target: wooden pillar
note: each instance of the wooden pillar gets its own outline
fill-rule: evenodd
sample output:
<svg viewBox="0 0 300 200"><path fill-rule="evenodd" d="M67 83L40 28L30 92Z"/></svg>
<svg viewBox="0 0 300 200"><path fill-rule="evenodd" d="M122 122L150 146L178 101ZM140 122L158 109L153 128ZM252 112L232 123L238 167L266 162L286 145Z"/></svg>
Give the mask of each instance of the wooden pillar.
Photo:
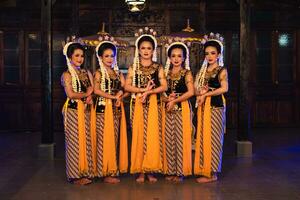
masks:
<svg viewBox="0 0 300 200"><path fill-rule="evenodd" d="M250 141L250 106L251 108L249 94L250 93L249 84L250 60L251 55L250 48L250 0L240 0L240 82L239 86L238 107L238 119L237 152L238 156L252 156L252 144Z"/></svg>
<svg viewBox="0 0 300 200"><path fill-rule="evenodd" d="M199 32L202 33L206 33L206 0L200 0L200 28Z"/></svg>
<svg viewBox="0 0 300 200"><path fill-rule="evenodd" d="M41 143L39 146L39 158L48 158L52 159L54 156L54 146L53 121L52 86L52 4L52 0L41 0L41 64L42 96L42 130Z"/></svg>
<svg viewBox="0 0 300 200"><path fill-rule="evenodd" d="M300 87L300 29L298 29L296 33L295 39L296 37L295 46L295 51L297 52L296 57L296 67L294 75L294 83L296 86L296 96L295 100L296 104L296 121L298 125L300 122Z"/></svg>
<svg viewBox="0 0 300 200"><path fill-rule="evenodd" d="M166 22L165 26L166 24L165 31L166 36L167 35L171 33L171 29L170 18L170 12L169 7L168 5L166 9L165 7L165 24Z"/></svg>
<svg viewBox="0 0 300 200"><path fill-rule="evenodd" d="M113 9L111 9L109 10L109 14L108 29L108 33L113 34L112 30L113 26L112 27L113 21Z"/></svg>
<svg viewBox="0 0 300 200"><path fill-rule="evenodd" d="M72 22L71 24L70 31L71 35L74 35L78 37L79 35L79 0L73 0L71 1L70 1L72 9L72 20L71 18Z"/></svg>

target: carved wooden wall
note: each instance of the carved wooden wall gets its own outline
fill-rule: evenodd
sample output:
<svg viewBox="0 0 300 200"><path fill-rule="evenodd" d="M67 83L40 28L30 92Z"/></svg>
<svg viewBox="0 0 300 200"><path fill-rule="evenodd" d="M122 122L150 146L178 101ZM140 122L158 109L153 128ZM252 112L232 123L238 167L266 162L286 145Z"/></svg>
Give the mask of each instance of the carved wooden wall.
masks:
<svg viewBox="0 0 300 200"><path fill-rule="evenodd" d="M299 21L295 20L300 14L292 10L277 10L263 11L258 8L253 16L251 27L252 31L251 66L251 119L252 127L277 127L281 126L290 127L297 126L300 121L300 37ZM0 109L0 130L41 130L41 115L40 54L39 37L40 21L36 19L40 16L39 5L28 6L23 11L20 7L6 8L0 7ZM186 18L190 18L192 26L196 31L200 31L201 16L199 12L199 1L193 1L189 4L184 5L179 1L174 1L174 4L151 5L140 15L134 15L128 12L125 6L117 6L115 1L110 7L103 3L93 3L93 0L80 1L79 12L79 32L82 36L95 34L99 29L102 22L107 24L106 28L112 35L130 41L131 45L128 51L119 55L119 65L124 69L131 64L134 50L134 32L139 28L147 26L154 28L160 35L179 31L186 26ZM234 129L237 124L237 105L239 81L239 24L238 7L234 1L211 3L207 1L206 12L206 27L208 31L218 32L224 35L226 43L225 50L225 63L229 71L230 90L227 95L227 126ZM54 4L53 45L53 78L54 130L63 130L61 109L65 99L65 95L60 84L60 76L65 68L65 60L62 54L61 41L70 33L71 13L71 4L58 1ZM193 53L195 58L192 62L193 70L200 66L199 49L194 49ZM160 62L165 63L165 55L162 47L160 47ZM279 40L285 37L287 33L287 46L280 46ZM92 64L88 68L95 69L95 58Z"/></svg>

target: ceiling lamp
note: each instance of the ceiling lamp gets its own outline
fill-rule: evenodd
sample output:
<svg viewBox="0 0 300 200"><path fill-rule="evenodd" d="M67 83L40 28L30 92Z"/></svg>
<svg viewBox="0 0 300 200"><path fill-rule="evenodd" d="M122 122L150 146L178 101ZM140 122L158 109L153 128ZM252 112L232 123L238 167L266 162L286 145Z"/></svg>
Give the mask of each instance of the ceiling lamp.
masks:
<svg viewBox="0 0 300 200"><path fill-rule="evenodd" d="M137 12L141 11L145 8L145 4L146 0L125 0L125 2L128 6L129 10L132 12Z"/></svg>

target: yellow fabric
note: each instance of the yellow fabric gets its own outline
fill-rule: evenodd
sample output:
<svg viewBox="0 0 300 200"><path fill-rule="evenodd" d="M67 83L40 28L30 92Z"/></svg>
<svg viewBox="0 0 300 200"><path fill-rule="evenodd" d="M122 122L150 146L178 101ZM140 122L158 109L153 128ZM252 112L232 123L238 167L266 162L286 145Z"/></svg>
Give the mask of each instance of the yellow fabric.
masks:
<svg viewBox="0 0 300 200"><path fill-rule="evenodd" d="M84 103L80 100L78 100L77 103L78 124L79 143L79 169L80 173L86 173L88 170L87 154L86 143L85 123L85 114L84 110L85 108Z"/></svg>
<svg viewBox="0 0 300 200"><path fill-rule="evenodd" d="M226 100L224 96L225 95L222 95L222 99L224 107L226 107Z"/></svg>
<svg viewBox="0 0 300 200"><path fill-rule="evenodd" d="M222 95L222 99L225 110L226 110L226 100L224 96L225 95ZM226 134L226 124L223 126L225 126L224 129L224 134Z"/></svg>
<svg viewBox="0 0 300 200"><path fill-rule="evenodd" d="M125 115L125 111L123 102L121 102L121 115L120 132L120 139L119 156L119 168L121 173L126 173L128 169L128 154L127 133L126 120Z"/></svg>
<svg viewBox="0 0 300 200"><path fill-rule="evenodd" d="M116 154L115 143L114 121L113 114L112 103L111 99L106 99L105 109L104 114L104 120L103 141L103 167L102 171L104 176L112 174L117 172Z"/></svg>
<svg viewBox="0 0 300 200"><path fill-rule="evenodd" d="M165 126L166 120L166 116L165 103L163 102L161 106L162 112L162 142L163 148L162 146L163 150L163 173L167 173L168 167L166 155L166 149L165 134L165 130L166 124Z"/></svg>
<svg viewBox="0 0 300 200"><path fill-rule="evenodd" d="M191 120L190 109L189 104L187 100L186 100L181 103L182 109L182 117L183 137L183 144L182 148L183 156L183 161L182 165L183 169L183 175L187 176L192 174L192 157L191 153L192 149L191 146L192 140L191 142L192 133L191 124Z"/></svg>
<svg viewBox="0 0 300 200"><path fill-rule="evenodd" d="M91 146L92 154L93 170L94 175L96 175L97 165L97 148L96 143L97 145L96 128L96 110L94 105L91 105L91 117L90 121L91 137Z"/></svg>
<svg viewBox="0 0 300 200"><path fill-rule="evenodd" d="M62 111L65 115L67 110L69 100L71 99L67 98L66 102L64 104Z"/></svg>
<svg viewBox="0 0 300 200"><path fill-rule="evenodd" d="M203 106L199 106L198 109L197 115L198 117L197 130L196 147L195 152L194 169L194 173L198 175L202 175L210 178L211 176L211 162L212 156L211 135L211 97L206 97L206 99L204 105L204 112L202 117L202 114ZM200 165L200 135L202 135L203 141L203 154L204 156L203 161L203 165L204 166Z"/></svg>
<svg viewBox="0 0 300 200"><path fill-rule="evenodd" d="M130 172L133 173L138 173L142 172L143 152L143 143L144 127L144 123L143 106L139 96L137 96L135 100L134 111L134 113L132 125L132 136L131 157L131 165Z"/></svg>
<svg viewBox="0 0 300 200"><path fill-rule="evenodd" d="M146 147L147 147L143 162L143 171L146 172L157 172L162 170L162 162L160 152L160 139L159 126L158 111L157 96L156 94L152 94L149 98L149 104L148 117L147 130Z"/></svg>
<svg viewBox="0 0 300 200"><path fill-rule="evenodd" d="M62 111L64 118L64 127L66 130L66 126L67 114L68 103L70 99L68 97L67 100L66 100L62 109Z"/></svg>

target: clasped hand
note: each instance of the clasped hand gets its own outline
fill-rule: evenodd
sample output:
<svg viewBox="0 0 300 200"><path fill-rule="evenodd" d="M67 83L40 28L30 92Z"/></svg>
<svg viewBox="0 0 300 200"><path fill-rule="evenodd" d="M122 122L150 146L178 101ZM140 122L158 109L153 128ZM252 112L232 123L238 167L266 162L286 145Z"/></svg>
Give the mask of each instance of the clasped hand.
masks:
<svg viewBox="0 0 300 200"><path fill-rule="evenodd" d="M116 101L115 105L117 106L115 107L120 107L121 105L123 95L123 91L120 90L115 96Z"/></svg>
<svg viewBox="0 0 300 200"><path fill-rule="evenodd" d="M199 96L197 96L197 104L201 106L205 101L206 97L206 95L205 95L208 91L209 89L207 85L203 86L198 90Z"/></svg>
<svg viewBox="0 0 300 200"><path fill-rule="evenodd" d="M154 79L150 80L149 80L147 84L147 87L145 89L145 93L144 91L140 97L143 104L144 102L145 104L147 96L149 95L151 90L152 90L153 87L155 87L155 84L153 80Z"/></svg>
<svg viewBox="0 0 300 200"><path fill-rule="evenodd" d="M166 105L167 110L168 112L172 111L175 105L174 99L175 100L176 99L176 95L173 91L168 97L167 103L168 102Z"/></svg>

